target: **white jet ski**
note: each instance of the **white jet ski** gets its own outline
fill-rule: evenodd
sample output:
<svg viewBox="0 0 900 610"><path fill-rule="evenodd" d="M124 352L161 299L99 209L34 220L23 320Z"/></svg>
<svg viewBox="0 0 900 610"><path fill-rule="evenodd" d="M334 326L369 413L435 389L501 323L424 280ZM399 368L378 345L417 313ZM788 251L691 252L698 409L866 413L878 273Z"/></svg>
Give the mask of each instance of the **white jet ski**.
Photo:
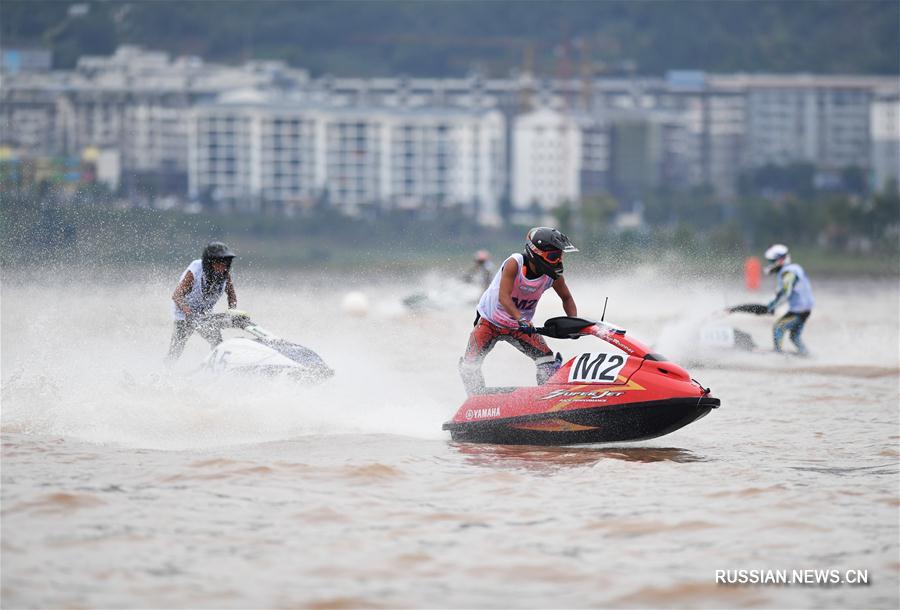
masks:
<svg viewBox="0 0 900 610"><path fill-rule="evenodd" d="M201 323L215 326L221 329L235 328L244 331L249 336L227 338L214 348L203 363L203 368L216 372L231 372L267 375L284 375L305 383L319 383L331 377L335 372L313 351L300 345L281 339L253 322L246 312L232 310L228 312L209 315Z"/></svg>

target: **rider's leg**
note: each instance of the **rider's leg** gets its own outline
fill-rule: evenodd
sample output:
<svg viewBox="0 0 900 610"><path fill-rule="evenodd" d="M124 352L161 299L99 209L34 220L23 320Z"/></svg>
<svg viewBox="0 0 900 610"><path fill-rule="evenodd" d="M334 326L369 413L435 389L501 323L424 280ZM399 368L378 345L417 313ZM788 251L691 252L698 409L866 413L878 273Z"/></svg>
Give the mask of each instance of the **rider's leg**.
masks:
<svg viewBox="0 0 900 610"><path fill-rule="evenodd" d="M173 361L177 360L181 357L187 341L193 330L186 320L176 320L174 323L173 333L171 338L169 351L167 357L168 360Z"/></svg>
<svg viewBox="0 0 900 610"><path fill-rule="evenodd" d="M807 355L808 351L801 337L807 319L810 314L797 314L794 320L787 325L790 332L790 338L792 342L797 348L799 354L803 355Z"/></svg>
<svg viewBox="0 0 900 610"><path fill-rule="evenodd" d="M485 357L494 348L500 334L500 330L485 320L478 318L470 335L465 353L459 362L459 371L468 395L482 393L485 387L482 365Z"/></svg>
<svg viewBox="0 0 900 610"><path fill-rule="evenodd" d="M538 386L544 383L561 367L561 358L555 355L541 335L535 334L528 334L515 330L502 338L507 341L535 362L536 370L536 379Z"/></svg>
<svg viewBox="0 0 900 610"><path fill-rule="evenodd" d="M781 346L785 332L789 329L789 324L796 318L795 314L787 313L776 321L773 328L773 337L774 349L777 353L782 351Z"/></svg>

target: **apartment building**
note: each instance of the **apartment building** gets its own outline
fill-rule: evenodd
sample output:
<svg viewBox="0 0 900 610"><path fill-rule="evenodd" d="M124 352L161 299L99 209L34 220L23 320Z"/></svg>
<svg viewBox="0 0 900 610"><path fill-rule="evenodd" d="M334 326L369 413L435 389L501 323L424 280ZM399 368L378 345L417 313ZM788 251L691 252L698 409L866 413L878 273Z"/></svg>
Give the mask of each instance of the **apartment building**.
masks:
<svg viewBox="0 0 900 610"><path fill-rule="evenodd" d="M252 92L224 96L216 102L196 106L189 130L189 190L191 197L206 198L243 208L255 209L265 205L304 206L323 200L351 215L364 215L375 209L434 210L450 206L461 206L467 214L486 224L500 223L499 201L503 193L504 123L501 113L489 109L423 108L406 110L370 106L334 107L319 104L303 97L265 96Z"/></svg>
<svg viewBox="0 0 900 610"><path fill-rule="evenodd" d="M885 89L877 92L871 108L871 133L872 187L879 191L886 188L892 180L895 188L900 192L900 89Z"/></svg>
<svg viewBox="0 0 900 610"><path fill-rule="evenodd" d="M712 81L714 86L744 92L746 123L744 166L750 168L770 164L783 165L798 162L811 163L824 170L832 170L851 166L870 167L870 115L875 90L887 86L897 79L859 76L765 75L718 75Z"/></svg>
<svg viewBox="0 0 900 610"><path fill-rule="evenodd" d="M421 108L412 111L391 113L387 120L387 139L386 154L390 155L390 194L386 199L393 207L434 209L450 204L461 205L466 213L486 224L500 224L499 201L503 194L505 174L505 123L502 114L495 110L426 109Z"/></svg>
<svg viewBox="0 0 900 610"><path fill-rule="evenodd" d="M88 146L117 151L122 161L122 172L128 175L146 173L187 173L187 115L192 106L226 91L250 87L261 89L299 87L309 79L305 71L290 69L280 62L252 62L239 67L206 64L197 57L170 58L169 54L123 45L111 56L83 56L73 71L27 72L4 75L0 96L0 116L4 141L31 155L78 157Z"/></svg>
<svg viewBox="0 0 900 610"><path fill-rule="evenodd" d="M529 219L539 210L546 213L565 202L576 202L580 196L580 186L582 155L582 131L572 114L548 108L543 108L516 117L512 131L512 203L514 218Z"/></svg>
<svg viewBox="0 0 900 610"><path fill-rule="evenodd" d="M509 78L337 78L326 76L315 79L280 62L249 62L240 66L209 65L199 59L123 46L109 57L82 57L73 71L13 71L0 75L0 143L29 155L78 157L91 146L119 155L126 188L140 175L175 176L174 184L187 183L188 165L195 163L195 185L216 183L225 199L251 196L263 201L293 201L300 206L317 192L356 214L369 206L423 207L454 201L491 211L497 190L520 210L536 201L551 208L561 199L607 191L629 198L649 184L681 189L710 184L723 198L733 196L740 173L765 164L811 163L833 175L846 166L860 166L877 177L893 175L893 133L881 124L891 119L890 93L899 89L896 77L733 74L673 71L663 77L611 76L557 79L522 73ZM227 93L239 95L248 90L293 101L279 112L270 104L265 119L247 121L260 133L247 135L258 147L246 185L239 176L219 175L237 157L228 152L229 136L223 136L208 167L188 158L191 109L207 105ZM568 135L535 134L549 107ZM627 167L621 159L643 159L640 170ZM493 135L497 120L505 126L499 142ZM304 107L303 119L295 118L298 103ZM203 127L196 135L220 129Z"/></svg>

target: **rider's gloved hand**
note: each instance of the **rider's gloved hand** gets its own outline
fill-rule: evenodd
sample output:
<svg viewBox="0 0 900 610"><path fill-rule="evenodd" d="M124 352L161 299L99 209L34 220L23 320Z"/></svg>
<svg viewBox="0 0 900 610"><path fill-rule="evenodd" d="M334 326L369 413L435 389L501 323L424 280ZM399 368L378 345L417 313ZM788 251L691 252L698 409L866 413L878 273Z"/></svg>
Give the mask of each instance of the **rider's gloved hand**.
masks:
<svg viewBox="0 0 900 610"><path fill-rule="evenodd" d="M776 302L774 300L767 304L767 313L772 315L775 311Z"/></svg>
<svg viewBox="0 0 900 610"><path fill-rule="evenodd" d="M518 325L518 330L526 335L530 335L535 333L535 329L532 323L528 320L524 318L521 318L517 321Z"/></svg>

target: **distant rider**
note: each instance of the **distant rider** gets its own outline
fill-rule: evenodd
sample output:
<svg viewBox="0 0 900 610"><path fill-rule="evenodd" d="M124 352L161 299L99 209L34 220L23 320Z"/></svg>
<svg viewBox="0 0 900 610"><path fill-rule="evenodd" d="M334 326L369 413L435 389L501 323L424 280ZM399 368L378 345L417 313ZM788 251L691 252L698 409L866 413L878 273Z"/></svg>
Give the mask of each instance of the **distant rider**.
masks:
<svg viewBox="0 0 900 610"><path fill-rule="evenodd" d="M222 341L220 328L203 324L203 317L210 312L221 297L223 293L227 294L229 310L237 307L237 298L230 270L235 254L223 243L214 240L204 248L201 259L194 260L182 274L179 282L172 296L173 304L174 329L168 355L169 359L176 360L181 356L188 339L195 330L214 347Z"/></svg>
<svg viewBox="0 0 900 610"><path fill-rule="evenodd" d="M474 260L473 264L466 272L463 277L464 281L467 283L477 282L485 291L489 286L495 273L495 267L487 250L478 250L474 255Z"/></svg>
<svg viewBox="0 0 900 610"><path fill-rule="evenodd" d="M505 260L482 296L478 305L475 326L470 335L466 351L460 362L460 372L468 394L483 392L485 385L482 369L483 360L499 340L508 342L535 361L537 384L545 383L559 368L560 363L542 337L536 333L532 321L538 302L544 292L552 286L562 301L565 313L569 316L577 316L576 304L563 277L563 253L578 251L568 238L556 229L538 226L527 233L524 254L514 253Z"/></svg>
<svg viewBox="0 0 900 610"><path fill-rule="evenodd" d="M807 355L808 351L800 338L815 302L807 275L801 266L791 262L788 248L782 244L774 244L764 253L768 264L765 270L767 274L777 273L776 292L775 298L768 304L768 313L773 313L779 304L787 300L789 307L788 312L776 321L773 330L774 350L782 353L781 345L785 332L789 331L791 340L796 347L800 355Z"/></svg>

